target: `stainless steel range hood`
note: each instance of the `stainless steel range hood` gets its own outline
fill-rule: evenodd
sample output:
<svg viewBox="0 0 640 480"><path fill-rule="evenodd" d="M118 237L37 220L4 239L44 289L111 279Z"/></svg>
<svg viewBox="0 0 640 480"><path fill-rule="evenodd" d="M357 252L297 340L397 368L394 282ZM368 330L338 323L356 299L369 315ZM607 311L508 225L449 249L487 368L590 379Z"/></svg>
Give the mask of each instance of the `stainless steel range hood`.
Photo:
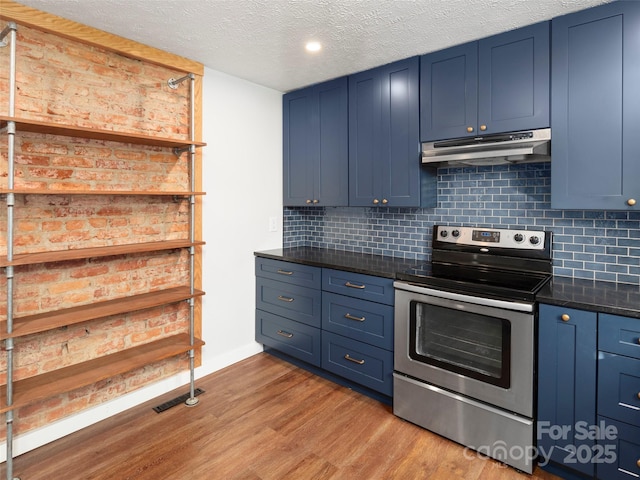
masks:
<svg viewBox="0 0 640 480"><path fill-rule="evenodd" d="M551 129L542 129L464 138L426 143L422 143L422 164L434 166L481 165L550 161L550 151Z"/></svg>

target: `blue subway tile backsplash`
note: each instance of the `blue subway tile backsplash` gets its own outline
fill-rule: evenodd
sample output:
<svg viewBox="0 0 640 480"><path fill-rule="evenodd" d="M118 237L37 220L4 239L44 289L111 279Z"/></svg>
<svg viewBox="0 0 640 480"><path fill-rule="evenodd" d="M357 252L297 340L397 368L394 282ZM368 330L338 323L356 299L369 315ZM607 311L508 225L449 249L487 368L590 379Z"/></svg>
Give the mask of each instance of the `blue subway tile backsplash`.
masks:
<svg viewBox="0 0 640 480"><path fill-rule="evenodd" d="M384 255L419 261L430 260L431 235L433 224L466 225L495 228L528 229L541 229L553 232L553 262L555 275L636 284L640 284L640 211L604 211L552 210L550 206L550 163L534 163L530 164L439 168L438 173L438 208L350 207L318 207L284 208L283 247L309 246Z"/></svg>

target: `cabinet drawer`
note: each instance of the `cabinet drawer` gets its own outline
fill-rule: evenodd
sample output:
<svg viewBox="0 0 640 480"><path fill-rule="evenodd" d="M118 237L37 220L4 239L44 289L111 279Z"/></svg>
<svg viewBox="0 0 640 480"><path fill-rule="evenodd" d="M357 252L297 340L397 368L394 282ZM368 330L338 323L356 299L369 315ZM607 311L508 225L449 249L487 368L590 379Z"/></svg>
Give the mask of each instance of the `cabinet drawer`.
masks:
<svg viewBox="0 0 640 480"><path fill-rule="evenodd" d="M392 390L393 356L392 352L328 332L322 331L322 368L384 394L392 397Z"/></svg>
<svg viewBox="0 0 640 480"><path fill-rule="evenodd" d="M640 359L640 319L619 316L607 314L599 314L599 350L603 350L609 352L623 355Z"/></svg>
<svg viewBox="0 0 640 480"><path fill-rule="evenodd" d="M303 287L259 277L256 277L256 308L319 328L321 324L321 291L314 289Z"/></svg>
<svg viewBox="0 0 640 480"><path fill-rule="evenodd" d="M598 414L611 418L640 426L640 360L632 358L600 352L598 360Z"/></svg>
<svg viewBox="0 0 640 480"><path fill-rule="evenodd" d="M324 292L322 298L322 329L389 350L393 350L393 328L394 310L392 306L367 301L328 292Z"/></svg>
<svg viewBox="0 0 640 480"><path fill-rule="evenodd" d="M320 329L312 327L275 315L256 309L255 328L256 341L270 347L309 363L319 367L321 362L321 333Z"/></svg>
<svg viewBox="0 0 640 480"><path fill-rule="evenodd" d="M321 269L317 267L270 259L256 257L255 266L255 273L256 277L261 277L310 288L320 289L321 285Z"/></svg>
<svg viewBox="0 0 640 480"><path fill-rule="evenodd" d="M322 289L326 291L377 302L392 305L394 304L394 295L393 280L385 278L361 274L328 269L323 269L322 274Z"/></svg>
<svg viewBox="0 0 640 480"><path fill-rule="evenodd" d="M601 426L603 421L609 430L614 425L617 431L615 434L611 434L612 439L607 438L598 441L598 446L602 445L602 449L595 451L598 453L602 452L603 456L602 463L598 463L596 468L597 474L597 478L601 480L630 480L640 478L640 427L612 420L602 417L598 417L598 424ZM613 461L610 463L606 462L607 454Z"/></svg>

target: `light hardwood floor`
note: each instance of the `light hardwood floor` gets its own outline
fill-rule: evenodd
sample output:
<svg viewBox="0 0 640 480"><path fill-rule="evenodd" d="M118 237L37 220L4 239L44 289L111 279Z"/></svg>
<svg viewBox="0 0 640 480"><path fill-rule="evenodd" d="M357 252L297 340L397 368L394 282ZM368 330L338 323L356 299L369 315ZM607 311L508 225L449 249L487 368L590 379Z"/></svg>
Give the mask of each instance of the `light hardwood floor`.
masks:
<svg viewBox="0 0 640 480"><path fill-rule="evenodd" d="M261 353L197 381L197 386L204 391L197 406L189 408L182 404L158 414L151 408L188 391L183 388L14 459L14 474L24 480L126 480L188 480L228 480L389 479L480 480L543 479L548 480L558 478L538 469L530 477L495 461L465 452L464 447L393 416L390 407L307 372L277 358Z"/></svg>

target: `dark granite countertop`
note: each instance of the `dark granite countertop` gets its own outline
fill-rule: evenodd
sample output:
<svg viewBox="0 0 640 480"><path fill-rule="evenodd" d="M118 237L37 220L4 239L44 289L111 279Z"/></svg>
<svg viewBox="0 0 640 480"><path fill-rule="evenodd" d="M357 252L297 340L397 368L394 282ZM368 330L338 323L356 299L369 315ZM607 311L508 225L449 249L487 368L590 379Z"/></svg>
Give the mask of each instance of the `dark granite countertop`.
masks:
<svg viewBox="0 0 640 480"><path fill-rule="evenodd" d="M640 319L640 286L555 276L536 296L538 302L590 311L626 316ZM400 259L393 257L311 247L296 247L254 252L256 256L325 268L329 268L395 279L398 272L403 272L425 262L424 261Z"/></svg>
<svg viewBox="0 0 640 480"><path fill-rule="evenodd" d="M255 252L256 256L295 263L347 271L395 279L397 272L406 270L420 263L424 263L417 260L409 260L377 255L311 247L294 247Z"/></svg>
<svg viewBox="0 0 640 480"><path fill-rule="evenodd" d="M542 303L597 312L626 316L640 319L640 286L635 285L579 279L575 279L567 277L555 277L537 294L536 299Z"/></svg>

